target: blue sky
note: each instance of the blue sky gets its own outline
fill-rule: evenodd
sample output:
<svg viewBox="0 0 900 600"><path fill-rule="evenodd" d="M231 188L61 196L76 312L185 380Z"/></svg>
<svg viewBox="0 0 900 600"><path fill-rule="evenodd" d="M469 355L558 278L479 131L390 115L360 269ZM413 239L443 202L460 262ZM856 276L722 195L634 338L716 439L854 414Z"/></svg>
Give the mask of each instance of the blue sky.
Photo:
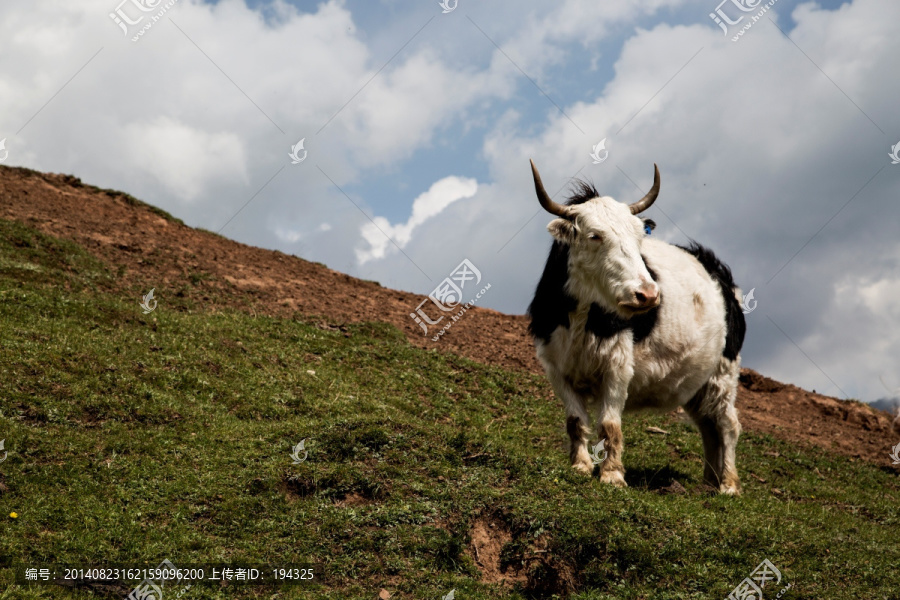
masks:
<svg viewBox="0 0 900 600"><path fill-rule="evenodd" d="M887 156L900 137L897 21L900 5L883 0L812 2L779 0L736 42L730 38L761 7L760 0L729 0L721 10L744 20L725 35L709 17L719 3L702 0L518 1L460 2L446 15L435 0L289 2L180 0L135 43L109 17L119 7L134 19L145 15L121 0L39 1L0 7L0 31L9 50L0 58L0 133L10 154L4 163L75 174L91 184L124 190L195 225L249 244L281 250L389 286L425 295L465 257L475 263L493 287L479 304L509 313L524 313L549 250L548 216L537 209L527 159L535 159L551 192L565 187L575 173L594 182L601 192L630 203L650 186L653 162L660 164L663 193L648 215L660 225L654 234L675 244L695 239L714 248L732 267L743 291L756 290L743 363L773 377L836 396L875 400L900 387L900 304L900 245L896 237L900 168ZM609 160L593 165L590 148L606 137ZM307 159L293 165L287 153L302 138Z"/></svg>

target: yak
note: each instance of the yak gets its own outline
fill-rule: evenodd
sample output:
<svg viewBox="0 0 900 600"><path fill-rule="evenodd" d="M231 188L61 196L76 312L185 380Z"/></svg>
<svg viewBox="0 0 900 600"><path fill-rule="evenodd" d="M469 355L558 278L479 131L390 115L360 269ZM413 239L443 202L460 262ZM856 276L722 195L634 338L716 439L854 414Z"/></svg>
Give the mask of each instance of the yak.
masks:
<svg viewBox="0 0 900 600"><path fill-rule="evenodd" d="M621 426L623 413L642 409L673 410L682 406L701 432L704 450L704 481L723 494L735 495L741 492L735 461L736 446L741 430L735 405L740 367L740 353L746 329L739 290L729 269L713 252L693 241L683 248L649 236L656 223L638 216L655 202L660 190L660 170L654 165L654 185L642 199L629 205L599 194L592 184L577 180L573 196L564 205L554 202L544 188L534 161L530 162L539 205L555 217L547 227L554 241L528 313L537 355L556 394L564 405L572 468L593 475L595 461L587 450L592 416L596 419L596 434L605 442L606 458L599 463L600 481L627 488L622 458L624 441Z"/></svg>

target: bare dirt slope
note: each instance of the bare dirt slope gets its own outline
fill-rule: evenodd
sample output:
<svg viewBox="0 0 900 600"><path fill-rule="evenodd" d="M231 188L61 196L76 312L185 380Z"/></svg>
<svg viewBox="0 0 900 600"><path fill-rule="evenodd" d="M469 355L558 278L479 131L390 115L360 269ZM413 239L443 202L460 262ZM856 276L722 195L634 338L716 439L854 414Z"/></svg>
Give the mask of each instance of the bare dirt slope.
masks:
<svg viewBox="0 0 900 600"><path fill-rule="evenodd" d="M262 314L290 317L295 314L318 315L329 325L363 321L385 321L403 330L413 345L455 353L486 364L541 373L524 316L507 315L485 308L472 308L437 343L426 337L409 315L424 297L389 289L330 270L324 266L278 252L244 245L205 231L193 229L124 194L85 185L72 176L39 173L19 168L0 167L0 218L22 222L48 234L76 241L120 275L116 285L135 296L135 302L152 287L162 308L170 297L187 297L212 310L231 308ZM900 440L900 432L893 431L891 415L854 402L846 402L782 384L745 368L738 403L744 430L768 433L787 440L817 446L897 470L888 456L891 446Z"/></svg>

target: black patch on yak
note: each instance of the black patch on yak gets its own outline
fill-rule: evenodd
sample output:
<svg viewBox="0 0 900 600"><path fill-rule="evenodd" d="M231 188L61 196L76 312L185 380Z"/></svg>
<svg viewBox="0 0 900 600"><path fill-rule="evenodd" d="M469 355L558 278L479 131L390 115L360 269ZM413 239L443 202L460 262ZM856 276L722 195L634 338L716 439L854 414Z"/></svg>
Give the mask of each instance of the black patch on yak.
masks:
<svg viewBox="0 0 900 600"><path fill-rule="evenodd" d="M624 319L604 309L596 303L592 303L589 311L585 329L601 339L609 338L627 329L632 329L634 343L639 343L649 336L657 321L658 315L658 310L654 309L646 313L640 314L628 319Z"/></svg>
<svg viewBox="0 0 900 600"><path fill-rule="evenodd" d="M736 286L730 268L718 259L712 251L697 243L692 241L687 247L677 246L695 257L709 274L719 285L724 300L726 312L726 343L722 355L729 360L735 360L740 353L746 332L746 324L743 312L735 293Z"/></svg>
<svg viewBox="0 0 900 600"><path fill-rule="evenodd" d="M558 241L554 241L541 278L536 289L534 297L527 312L531 319L529 330L533 337L541 339L545 342L549 342L551 336L557 327L562 326L568 328L570 324L569 313L577 308L577 300L565 291L565 284L568 278L568 246Z"/></svg>

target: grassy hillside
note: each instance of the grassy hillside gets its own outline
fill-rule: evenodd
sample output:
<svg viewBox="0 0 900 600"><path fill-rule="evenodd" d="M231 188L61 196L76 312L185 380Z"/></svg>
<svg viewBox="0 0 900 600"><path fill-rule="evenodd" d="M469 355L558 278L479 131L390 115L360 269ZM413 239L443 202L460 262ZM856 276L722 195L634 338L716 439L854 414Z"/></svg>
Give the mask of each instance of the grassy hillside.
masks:
<svg viewBox="0 0 900 600"><path fill-rule="evenodd" d="M165 558L176 564L236 562L319 565L315 584L287 588L190 588L182 598L376 598L383 587L399 598L440 598L454 588L457 600L500 598L660 599L725 598L765 557L782 571L783 582L766 588L766 600L791 583L783 598L900 599L900 488L895 475L866 464L751 434L742 436L738 456L745 494L738 498L710 496L701 485L701 441L694 429L664 416L631 416L625 424L628 490L614 489L576 475L567 466L562 412L542 379L411 347L399 331L385 325L333 326L309 316L287 321L232 312L203 313L157 289L158 308L144 316L137 297L120 297L109 291L115 276L78 247L0 219L0 434L9 453L0 468L0 598L64 598L77 594L64 588L14 586L11 564L43 562L158 564ZM290 449L305 437L308 459L292 465ZM663 493L676 478L688 493ZM517 579L513 585L496 584L501 570ZM648 425L666 429L667 436L647 434ZM76 593L101 598L103 589Z"/></svg>

